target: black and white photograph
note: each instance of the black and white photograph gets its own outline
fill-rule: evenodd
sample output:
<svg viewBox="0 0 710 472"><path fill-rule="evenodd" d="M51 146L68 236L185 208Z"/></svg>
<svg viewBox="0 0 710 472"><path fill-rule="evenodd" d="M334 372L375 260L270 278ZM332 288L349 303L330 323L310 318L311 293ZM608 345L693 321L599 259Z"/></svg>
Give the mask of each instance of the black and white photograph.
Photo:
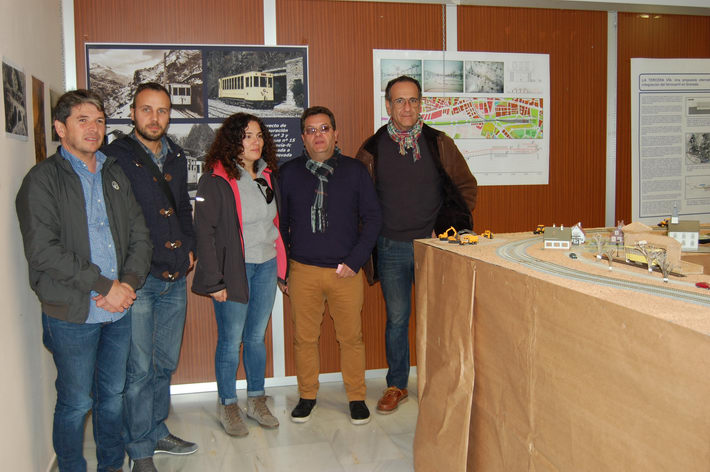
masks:
<svg viewBox="0 0 710 472"><path fill-rule="evenodd" d="M422 86L423 92L430 93L463 93L463 61L459 61L423 60L423 79Z"/></svg>
<svg viewBox="0 0 710 472"><path fill-rule="evenodd" d="M686 133L686 163L689 165L710 165L710 133Z"/></svg>
<svg viewBox="0 0 710 472"><path fill-rule="evenodd" d="M9 64L4 59L2 64L3 90L5 109L5 130L10 135L27 139L28 133L27 108L26 101L26 84L24 72Z"/></svg>
<svg viewBox="0 0 710 472"><path fill-rule="evenodd" d="M380 74L381 78L380 83L380 90L385 93L387 84L392 79L405 75L413 78L421 83L422 79L422 61L419 59L382 59L380 63Z"/></svg>
<svg viewBox="0 0 710 472"><path fill-rule="evenodd" d="M305 76L305 48L230 48L205 50L206 80L209 117L226 117L238 112L247 112L264 118L271 117L299 117L307 103L307 92Z"/></svg>
<svg viewBox="0 0 710 472"><path fill-rule="evenodd" d="M464 66L465 74L464 72L465 93L504 93L504 63L492 61L465 61Z"/></svg>
<svg viewBox="0 0 710 472"><path fill-rule="evenodd" d="M204 117L203 90L203 70L202 51L198 49L168 48L154 48L123 45L104 48L100 47L87 47L88 87L101 95L104 100L108 120L130 119L130 107L135 89L141 82L156 82L164 86L170 93L172 106L171 119L191 119Z"/></svg>
<svg viewBox="0 0 710 472"><path fill-rule="evenodd" d="M47 148L45 126L45 110L44 87L44 82L32 75L32 93L33 115L33 125L36 163L38 163L47 157Z"/></svg>
<svg viewBox="0 0 710 472"><path fill-rule="evenodd" d="M51 139L53 143L58 144L60 141L59 137L56 132L54 125L54 114L56 106L60 97L61 97L62 93L51 88L49 89L50 107L50 119Z"/></svg>

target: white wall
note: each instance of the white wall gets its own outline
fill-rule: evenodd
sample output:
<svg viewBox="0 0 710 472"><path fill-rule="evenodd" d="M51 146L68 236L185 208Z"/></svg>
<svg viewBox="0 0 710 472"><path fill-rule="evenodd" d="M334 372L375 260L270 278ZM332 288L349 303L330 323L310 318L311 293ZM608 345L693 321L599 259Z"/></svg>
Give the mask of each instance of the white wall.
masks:
<svg viewBox="0 0 710 472"><path fill-rule="evenodd" d="M2 365L0 385L0 456L3 470L30 471L45 471L53 456L51 437L53 408L56 399L54 388L55 371L51 356L42 344L40 306L28 283L28 273L14 207L15 196L23 177L35 162L31 92L32 75L45 83L45 127L49 132L49 88L63 92L63 69L60 0L0 0L0 56L25 72L29 136L26 142L8 137L5 132L4 97L0 106L0 200L0 294L2 306L0 318L0 361ZM48 153L54 152L54 145L48 142Z"/></svg>

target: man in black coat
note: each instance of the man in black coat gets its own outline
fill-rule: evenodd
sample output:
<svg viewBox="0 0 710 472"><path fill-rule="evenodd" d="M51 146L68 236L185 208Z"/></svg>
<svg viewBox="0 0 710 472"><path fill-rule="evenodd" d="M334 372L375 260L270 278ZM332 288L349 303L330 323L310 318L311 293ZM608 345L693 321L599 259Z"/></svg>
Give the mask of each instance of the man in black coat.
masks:
<svg viewBox="0 0 710 472"><path fill-rule="evenodd" d="M192 222L192 211L187 190L187 163L184 151L166 136L171 110L170 94L161 84L145 83L138 86L131 109L131 115L135 128L129 135L113 142L104 148L105 153L116 158L131 181L135 196L142 208L154 247L150 273L145 284L138 292L133 308L132 342L128 365L125 401L125 427L126 449L134 464L132 471L155 471L152 455L159 453L184 455L194 453L198 447L171 434L165 424L170 405L170 380L178 362L186 314L186 274L194 264L194 232Z"/></svg>

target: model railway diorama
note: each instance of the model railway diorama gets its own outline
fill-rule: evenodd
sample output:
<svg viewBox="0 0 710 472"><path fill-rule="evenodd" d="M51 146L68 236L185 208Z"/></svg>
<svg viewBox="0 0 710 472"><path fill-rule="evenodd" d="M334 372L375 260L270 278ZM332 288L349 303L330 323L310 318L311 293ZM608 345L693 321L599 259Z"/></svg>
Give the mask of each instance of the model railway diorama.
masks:
<svg viewBox="0 0 710 472"><path fill-rule="evenodd" d="M667 226L655 228L636 222L626 225L620 222L617 227L583 230L581 224L570 226L551 226L539 225L527 238L519 233L501 236L496 245L496 256L532 269L568 279L667 297L710 307L710 292L704 289L710 285L710 276L703 274L703 266L681 259L682 250L693 252L707 252L704 248L688 250L681 241L698 240L699 234L682 235L678 238L669 236ZM463 245L461 233L451 227L447 232L438 235L440 240ZM482 239L476 238L476 246L481 246ZM485 246L496 243L490 240Z"/></svg>

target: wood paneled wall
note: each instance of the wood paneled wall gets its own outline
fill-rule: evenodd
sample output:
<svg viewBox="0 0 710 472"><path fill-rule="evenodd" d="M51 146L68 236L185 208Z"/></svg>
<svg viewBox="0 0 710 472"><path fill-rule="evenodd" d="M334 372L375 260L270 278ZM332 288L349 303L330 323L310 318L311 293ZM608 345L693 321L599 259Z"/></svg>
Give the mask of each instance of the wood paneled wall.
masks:
<svg viewBox="0 0 710 472"><path fill-rule="evenodd" d="M277 42L286 45L307 45L309 49L309 96L311 105L322 105L331 109L335 115L339 132L339 146L346 155L354 156L363 141L373 133L372 49L442 49L442 5L417 5L392 3L338 2L323 0L277 0ZM366 368L371 369L387 367L384 348L384 333L386 317L385 306L379 284L373 287L366 287L363 315L363 334L366 347ZM327 315L324 320L321 339L321 372L339 371L339 354L331 319ZM292 352L293 332L289 310L285 306L286 375L295 375ZM411 363L416 364L414 348L414 321L413 316L410 328Z"/></svg>
<svg viewBox="0 0 710 472"><path fill-rule="evenodd" d="M490 229L494 232L527 231L534 229L537 224L560 224L571 225L581 221L585 227L604 226L606 143L606 85L607 13L602 12L466 6L458 8L458 50L463 51L479 51L550 54L550 120L551 128L547 130L550 140L549 185L481 187L474 217L477 232Z"/></svg>
<svg viewBox="0 0 710 472"><path fill-rule="evenodd" d="M490 229L494 232L527 231L539 223L582 223L589 227L604 224L606 144L606 77L607 13L603 12L464 6L458 8L458 50L463 51L490 51L550 54L551 91L550 166L549 186L481 187L475 216L475 230ZM327 0L276 0L277 41L282 45L309 45L309 93L311 105L322 104L334 110L340 135L339 147L350 156L373 131L372 49L441 50L444 42L441 4L346 2ZM78 85L85 86L84 43L89 42L208 44L263 44L262 0L158 0L148 3L135 0L93 2L89 0L74 0ZM634 14L619 13L619 40L617 217L630 219L629 57L710 57L710 19L706 17L663 16L659 19L645 20ZM213 355L216 342L216 328L210 300L190 294L188 300L188 317L179 369L174 377L174 383L214 381ZM384 352L385 307L379 287L366 287L363 327L369 369L386 367ZM321 341L321 372L339 371L339 357L331 320L325 316ZM291 320L287 298L285 308L286 375L294 375ZM271 357L267 361L267 376L273 375Z"/></svg>
<svg viewBox="0 0 710 472"><path fill-rule="evenodd" d="M630 66L631 58L710 58L710 17L651 14L646 19L637 13L618 13L617 97L617 176L616 199L616 219L631 222L632 207L631 184L631 78Z"/></svg>
<svg viewBox="0 0 710 472"><path fill-rule="evenodd" d="M90 0L74 0L76 53L78 85L83 88L86 84L85 56L84 43L197 44L263 44L263 0L257 0L154 0L149 2L137 0L103 0L99 2Z"/></svg>
<svg viewBox="0 0 710 472"><path fill-rule="evenodd" d="M85 56L84 43L228 44L263 44L263 0L241 0L237 1L219 0L156 0L149 2L134 0L110 0L98 2L87 0L75 0L75 25L78 86L86 86ZM211 299L188 292L188 311L179 365L172 382L176 384L214 381L214 353L217 337L217 331ZM273 375L273 364L271 354L271 327L266 332L267 352L267 377ZM243 366L239 366L238 378L244 379ZM191 284L192 275L188 275L188 288Z"/></svg>

